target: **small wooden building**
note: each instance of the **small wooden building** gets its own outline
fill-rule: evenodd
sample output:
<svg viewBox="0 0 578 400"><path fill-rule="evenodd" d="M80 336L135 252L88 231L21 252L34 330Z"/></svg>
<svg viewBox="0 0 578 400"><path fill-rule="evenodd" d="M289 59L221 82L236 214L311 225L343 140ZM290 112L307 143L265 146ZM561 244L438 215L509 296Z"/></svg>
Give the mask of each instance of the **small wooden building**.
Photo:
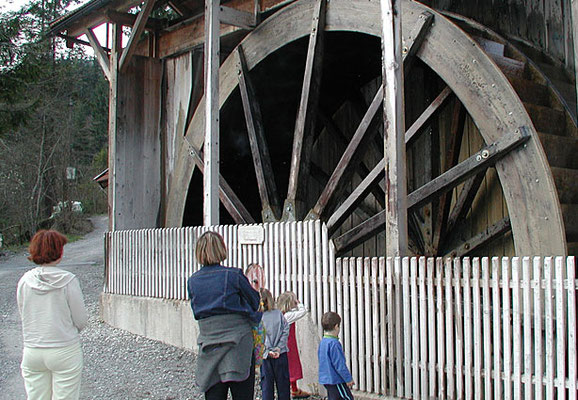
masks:
<svg viewBox="0 0 578 400"><path fill-rule="evenodd" d="M569 0L426 1L422 3L401 0L407 210L407 225L410 255L562 255L578 253L578 175L574 33L578 32L578 7ZM385 208L384 135L380 1L374 0L221 0L220 17L219 122L221 225L290 220L320 219L326 223L338 255L384 255ZM51 31L73 44L90 42L110 84L109 141L109 199L112 230L203 225L203 148L205 120L203 89L204 0L94 0L51 24ZM106 40L98 39L93 30L106 23ZM122 32L130 28L130 35L123 40Z"/></svg>

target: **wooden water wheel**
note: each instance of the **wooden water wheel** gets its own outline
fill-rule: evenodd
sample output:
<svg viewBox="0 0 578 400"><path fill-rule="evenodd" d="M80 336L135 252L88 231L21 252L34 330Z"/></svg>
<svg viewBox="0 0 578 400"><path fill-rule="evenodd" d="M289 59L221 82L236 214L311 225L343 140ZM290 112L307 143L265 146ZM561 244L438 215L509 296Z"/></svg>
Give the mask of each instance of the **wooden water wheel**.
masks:
<svg viewBox="0 0 578 400"><path fill-rule="evenodd" d="M339 254L383 255L384 208L381 97L380 7L379 3L359 0L333 1L301 0L276 13L251 32L220 66L221 141L221 201L232 223L245 223L313 219L324 220ZM528 255L565 254L567 250L562 210L573 209L577 194L570 183L558 194L554 177L534 124L513 86L480 44L445 17L418 3L405 1L402 7L408 188L408 213L411 252L426 255L511 254ZM174 177L170 183L166 220L167 227L194 223L195 213L202 212L200 175L204 121L202 101L192 119L178 154ZM575 173L568 171L564 179L573 179Z"/></svg>

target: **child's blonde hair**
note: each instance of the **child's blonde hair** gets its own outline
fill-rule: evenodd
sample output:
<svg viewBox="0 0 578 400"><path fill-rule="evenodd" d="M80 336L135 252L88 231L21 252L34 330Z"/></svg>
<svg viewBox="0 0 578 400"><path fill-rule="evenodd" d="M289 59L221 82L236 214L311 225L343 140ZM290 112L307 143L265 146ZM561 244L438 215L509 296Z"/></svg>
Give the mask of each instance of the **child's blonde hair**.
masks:
<svg viewBox="0 0 578 400"><path fill-rule="evenodd" d="M269 290L265 288L261 288L259 292L260 292L261 300L261 306L262 310L260 311L269 311L275 309L275 302L273 296Z"/></svg>
<svg viewBox="0 0 578 400"><path fill-rule="evenodd" d="M297 301L297 297L295 293L290 291L286 291L280 295L279 296L277 300L277 306L280 311L284 314L289 311L295 307L295 302Z"/></svg>

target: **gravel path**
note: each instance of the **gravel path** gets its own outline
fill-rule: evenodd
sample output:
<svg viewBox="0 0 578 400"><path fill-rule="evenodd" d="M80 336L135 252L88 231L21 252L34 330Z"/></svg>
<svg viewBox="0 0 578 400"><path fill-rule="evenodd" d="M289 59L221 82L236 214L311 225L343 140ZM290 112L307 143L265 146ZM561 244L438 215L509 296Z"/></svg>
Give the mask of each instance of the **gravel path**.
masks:
<svg viewBox="0 0 578 400"><path fill-rule="evenodd" d="M90 316L89 324L81 334L85 361L81 395L81 399L102 399L113 400L136 399L175 400L204 398L194 383L193 374L195 357L193 353L134 335L111 327L99 320L98 304L103 282L103 264L102 235L106 228L106 217L97 217L92 220L96 229L83 239L67 245L61 267L74 273L79 277ZM23 274L34 266L22 254L7 258L0 258L0 370L0 399L13 400L26 399L23 382L19 369L22 347L20 322L15 299L17 282Z"/></svg>

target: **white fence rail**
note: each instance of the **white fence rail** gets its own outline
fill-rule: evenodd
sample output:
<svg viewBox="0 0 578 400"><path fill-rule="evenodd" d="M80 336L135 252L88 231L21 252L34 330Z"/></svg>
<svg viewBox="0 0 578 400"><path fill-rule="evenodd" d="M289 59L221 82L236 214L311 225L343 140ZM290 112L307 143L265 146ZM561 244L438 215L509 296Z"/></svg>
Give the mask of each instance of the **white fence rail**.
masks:
<svg viewBox="0 0 578 400"><path fill-rule="evenodd" d="M392 395L403 398L482 399L577 399L576 306L576 266L574 257L450 259L418 258L350 258L336 259L324 226L318 222L262 224L265 240L259 245L242 245L238 243L239 225L209 228L223 234L230 252L226 265L245 267L253 261L265 267L268 288L276 295L291 289L309 307L314 321L318 323L323 312L334 309L343 317L341 338L357 389L367 392ZM173 228L109 233L106 237L107 257L105 292L186 300L186 278L199 268L193 253L195 239L208 228Z"/></svg>

